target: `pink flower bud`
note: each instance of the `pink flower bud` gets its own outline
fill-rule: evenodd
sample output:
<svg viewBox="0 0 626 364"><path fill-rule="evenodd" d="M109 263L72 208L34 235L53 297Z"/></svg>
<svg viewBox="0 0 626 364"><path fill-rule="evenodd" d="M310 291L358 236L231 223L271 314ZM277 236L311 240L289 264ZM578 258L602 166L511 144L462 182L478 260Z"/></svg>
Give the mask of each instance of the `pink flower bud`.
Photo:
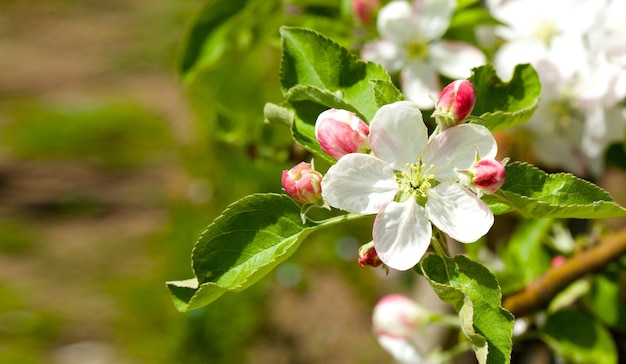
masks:
<svg viewBox="0 0 626 364"><path fill-rule="evenodd" d="M396 338L406 339L412 336L418 328L422 326L428 319L429 313L412 300L405 296L397 294L392 294L383 297L379 300L374 309L372 318L374 331L377 336L386 336Z"/></svg>
<svg viewBox="0 0 626 364"><path fill-rule="evenodd" d="M488 194L493 194L505 183L506 177L506 171L503 163L494 159L482 159L476 163L475 167L471 170L473 174L472 184L479 188L484 192Z"/></svg>
<svg viewBox="0 0 626 364"><path fill-rule="evenodd" d="M467 80L456 80L449 84L443 89L437 102L435 112L432 114L444 129L460 123L470 114L474 107L476 98L475 90L471 82Z"/></svg>
<svg viewBox="0 0 626 364"><path fill-rule="evenodd" d="M316 204L322 199L321 190L321 184L322 176L319 172L314 170L311 163L301 162L289 170L284 170L282 174L282 186L288 195L301 204Z"/></svg>
<svg viewBox="0 0 626 364"><path fill-rule="evenodd" d="M551 261L551 265L554 269L563 265L567 262L567 258L566 257L562 255L557 255L559 256L555 256Z"/></svg>
<svg viewBox="0 0 626 364"><path fill-rule="evenodd" d="M375 12L381 7L380 0L353 0L352 2L353 12L356 18L364 25L368 25L374 17Z"/></svg>
<svg viewBox="0 0 626 364"><path fill-rule="evenodd" d="M363 152L367 151L369 147L368 137L369 133L369 127L355 113L344 110L334 109L330 109L321 113L318 117L315 126L315 133L322 150L337 160L347 153Z"/></svg>
<svg viewBox="0 0 626 364"><path fill-rule="evenodd" d="M359 248L358 255L359 255L358 260L359 265L363 268L367 266L378 267L383 264L378 255L374 247L373 241L363 245Z"/></svg>

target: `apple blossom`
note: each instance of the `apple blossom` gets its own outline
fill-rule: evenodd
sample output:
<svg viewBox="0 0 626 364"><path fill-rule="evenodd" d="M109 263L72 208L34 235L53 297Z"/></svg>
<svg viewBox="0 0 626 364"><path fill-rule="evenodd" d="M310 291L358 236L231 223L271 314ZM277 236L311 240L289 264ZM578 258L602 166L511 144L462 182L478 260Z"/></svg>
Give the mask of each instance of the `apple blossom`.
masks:
<svg viewBox="0 0 626 364"><path fill-rule="evenodd" d="M369 129L366 123L358 117L355 113L344 110L336 109L330 109L321 113L318 117L315 124L315 131L316 137L320 144L321 149L332 157L338 159L347 153L363 152L369 149L368 139Z"/></svg>
<svg viewBox="0 0 626 364"><path fill-rule="evenodd" d="M421 108L429 109L434 107L433 99L440 89L438 73L453 79L470 77L472 68L482 65L487 61L484 54L478 49L464 42L442 40L442 37L448 28L457 2L456 0L415 0L411 2L400 0L393 0L378 11L377 28L381 38L364 45L361 54L363 59L381 64L390 72L400 72L401 87L408 100L416 102Z"/></svg>
<svg viewBox="0 0 626 364"><path fill-rule="evenodd" d="M473 242L486 234L493 224L493 214L486 204L473 193L459 183L459 170L471 168L474 164L477 152L486 158L494 158L497 152L497 145L489 130L482 126L473 124L462 124L445 130L430 139L420 111L416 103L408 101L402 101L382 106L375 115L370 125L369 142L374 155L357 153L344 155L328 171L322 180L322 196L328 205L356 214L377 214L373 228L373 241L379 257L389 267L399 270L407 270L419 262L430 244L432 233L431 222L442 231L458 241L465 243Z"/></svg>
<svg viewBox="0 0 626 364"><path fill-rule="evenodd" d="M311 163L305 162L301 162L289 170L284 170L282 174L282 185L286 193L295 200L302 204L318 204L321 200L321 185L322 175L314 169Z"/></svg>
<svg viewBox="0 0 626 364"><path fill-rule="evenodd" d="M417 303L405 296L398 294L393 294L382 297L377 303L373 312L372 319L374 332L381 346L386 350L400 363L406 363L419 364L424 362L424 360L418 351L411 343L410 339L415 336L419 328L425 324L428 319L428 313L421 308Z"/></svg>
<svg viewBox="0 0 626 364"><path fill-rule="evenodd" d="M444 129L458 124L467 118L473 109L476 101L476 94L472 83L468 80L456 80L447 85L442 91L439 98L436 103L435 110L432 115L442 127Z"/></svg>

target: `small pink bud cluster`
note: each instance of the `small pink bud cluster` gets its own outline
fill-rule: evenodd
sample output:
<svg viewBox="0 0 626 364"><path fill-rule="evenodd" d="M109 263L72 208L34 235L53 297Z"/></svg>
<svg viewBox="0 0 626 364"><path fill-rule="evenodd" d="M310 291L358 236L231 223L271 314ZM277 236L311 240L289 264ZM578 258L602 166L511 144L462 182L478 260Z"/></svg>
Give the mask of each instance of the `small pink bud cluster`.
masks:
<svg viewBox="0 0 626 364"><path fill-rule="evenodd" d="M474 88L471 82L467 80L456 80L449 84L443 89L437 102L433 115L442 129L448 128L458 124L467 118L473 109L476 101L476 96Z"/></svg>
<svg viewBox="0 0 626 364"><path fill-rule="evenodd" d="M377 336L385 336L395 338L406 339L414 335L417 329L427 322L429 313L408 297L398 294L391 294L381 298L375 306L372 318L374 331Z"/></svg>
<svg viewBox="0 0 626 364"><path fill-rule="evenodd" d="M473 174L472 184L483 191L484 193L491 194L495 193L505 182L506 178L506 173L504 164L498 160L487 158L489 159L482 159L476 163L476 165L469 171Z"/></svg>
<svg viewBox="0 0 626 364"><path fill-rule="evenodd" d="M321 189L322 174L314 169L311 163L305 162L301 162L289 170L284 170L282 174L282 185L287 194L296 201L302 204L317 204L322 200Z"/></svg>
<svg viewBox="0 0 626 364"><path fill-rule="evenodd" d="M355 113L344 110L336 109L330 109L321 113L316 120L315 129L316 137L320 144L322 150L332 157L338 159L347 154L358 152L366 152L369 148L368 136L369 134L369 128L366 123L359 118Z"/></svg>
<svg viewBox="0 0 626 364"><path fill-rule="evenodd" d="M374 17L375 13L380 9L381 5L379 0L353 0L352 2L353 12L356 18L364 25L368 25Z"/></svg>
<svg viewBox="0 0 626 364"><path fill-rule="evenodd" d="M361 267L364 268L367 266L376 267L380 266L384 263L380 259L375 249L373 241L363 245L359 248L358 255L358 262Z"/></svg>

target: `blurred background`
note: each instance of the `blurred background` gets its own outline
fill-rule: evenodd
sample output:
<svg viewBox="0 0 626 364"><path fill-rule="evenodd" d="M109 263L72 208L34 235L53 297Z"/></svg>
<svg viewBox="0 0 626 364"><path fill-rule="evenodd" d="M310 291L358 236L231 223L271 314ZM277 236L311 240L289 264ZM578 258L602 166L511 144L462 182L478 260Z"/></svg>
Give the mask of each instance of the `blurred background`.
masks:
<svg viewBox="0 0 626 364"><path fill-rule="evenodd" d="M381 294L407 282L401 279L382 286L372 270L360 270L353 254L366 237L345 234L314 236L273 274L241 294L225 296L205 309L187 315L175 311L164 282L191 278L190 255L193 244L207 225L231 202L253 192L280 191L280 170L289 167L288 134L247 126L215 135L211 125L227 119L201 113L198 104L212 110L211 97L190 100L175 69L177 53L186 23L202 2L198 0L143 1L139 0L1 0L0 5L0 295L0 363L326 363L387 362L391 359L377 344L370 327L371 308ZM277 71L256 73L254 68L223 75L207 88L226 95L238 93L250 72L266 79L267 89L243 91L256 94L257 103L246 95L231 100L242 104L232 112L258 115L249 125L263 125L263 101L280 101L278 47L261 57ZM249 138L265 138L278 147L259 150Z"/></svg>

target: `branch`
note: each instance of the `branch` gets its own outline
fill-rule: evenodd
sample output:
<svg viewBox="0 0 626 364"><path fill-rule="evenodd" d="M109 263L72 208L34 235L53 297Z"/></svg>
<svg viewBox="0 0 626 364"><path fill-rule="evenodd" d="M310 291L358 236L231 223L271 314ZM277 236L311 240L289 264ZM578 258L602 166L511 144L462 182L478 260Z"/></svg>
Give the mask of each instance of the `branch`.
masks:
<svg viewBox="0 0 626 364"><path fill-rule="evenodd" d="M502 306L517 317L526 316L545 307L554 297L558 293L571 283L587 274L600 270L610 263L626 253L626 228L614 234L602 237L599 244L592 248L575 255L564 264L547 272L529 284L521 291L505 298Z"/></svg>

